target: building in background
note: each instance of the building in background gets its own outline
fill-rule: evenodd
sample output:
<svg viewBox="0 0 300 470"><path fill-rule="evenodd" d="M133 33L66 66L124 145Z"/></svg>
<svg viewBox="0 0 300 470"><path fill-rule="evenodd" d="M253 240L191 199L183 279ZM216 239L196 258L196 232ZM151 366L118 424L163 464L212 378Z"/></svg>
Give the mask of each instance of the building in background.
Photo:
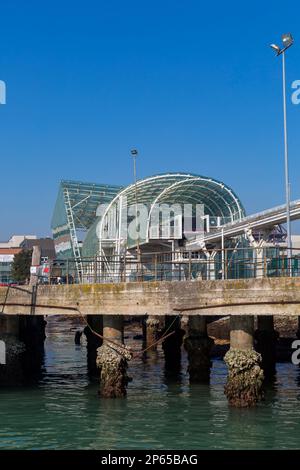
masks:
<svg viewBox="0 0 300 470"><path fill-rule="evenodd" d="M22 243L26 240L36 240L38 236L34 235L13 235L8 241L4 242L0 242L0 249L5 248L16 248L20 247Z"/></svg>
<svg viewBox="0 0 300 470"><path fill-rule="evenodd" d="M40 246L41 248L42 263L55 258L55 254L54 243L51 238L42 238L38 239L36 235L14 235L6 242L0 242L0 284L7 284L13 282L11 275L11 270L13 261L15 255L19 253L23 250L30 250L36 245Z"/></svg>
<svg viewBox="0 0 300 470"><path fill-rule="evenodd" d="M30 240L34 241L38 238L34 235L13 235L8 241L4 242L0 242L0 284L12 282L11 275L11 269L14 258L15 255L22 251L21 244L26 240Z"/></svg>
<svg viewBox="0 0 300 470"><path fill-rule="evenodd" d="M56 256L55 250L54 241L52 238L48 237L44 238L30 239L26 238L20 245L22 249L30 250L35 246L39 246L41 249L41 264L45 263L46 262L54 260Z"/></svg>

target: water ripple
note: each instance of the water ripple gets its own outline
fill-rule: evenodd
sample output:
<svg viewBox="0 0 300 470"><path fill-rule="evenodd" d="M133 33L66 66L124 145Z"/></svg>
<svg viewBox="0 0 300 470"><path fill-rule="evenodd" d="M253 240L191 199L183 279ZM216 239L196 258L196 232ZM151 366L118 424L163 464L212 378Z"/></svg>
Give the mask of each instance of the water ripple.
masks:
<svg viewBox="0 0 300 470"><path fill-rule="evenodd" d="M290 364L278 364L275 384L267 390L267 399L254 409L233 409L228 406L223 390L226 379L226 368L223 362L218 360L213 362L210 385L189 385L187 373L187 360L184 352L181 373L171 379L165 374L162 353L153 356L146 362L136 360L128 370L133 379L129 386L127 399L101 400L97 397L98 384L89 382L86 369L86 353L85 346L75 348L73 334L58 334L62 324L60 321L59 328L51 327L46 344L45 372L39 385L18 389L1 389L0 394L0 449L7 449L273 449L300 449L300 369ZM64 329L70 331L70 325L66 324ZM138 341L134 347L141 347Z"/></svg>

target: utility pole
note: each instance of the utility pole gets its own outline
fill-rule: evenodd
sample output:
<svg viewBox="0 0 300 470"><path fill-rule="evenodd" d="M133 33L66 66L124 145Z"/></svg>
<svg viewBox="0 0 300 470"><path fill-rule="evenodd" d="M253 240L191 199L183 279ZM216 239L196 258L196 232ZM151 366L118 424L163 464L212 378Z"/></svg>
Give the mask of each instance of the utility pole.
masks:
<svg viewBox="0 0 300 470"><path fill-rule="evenodd" d="M136 223L136 234L137 238L136 242L137 242L136 246L137 256L137 270L139 274L140 268L141 259L140 244L138 226L138 205L137 184L137 178L136 163L136 159L138 155L138 151L135 149L131 149L131 154L133 158L133 172L134 180L135 200L135 213L136 219L135 217Z"/></svg>
<svg viewBox="0 0 300 470"><path fill-rule="evenodd" d="M284 135L284 155L285 177L285 185L286 207L287 240L287 262L288 272L289 276L292 276L292 247L291 232L290 209L290 186L289 175L288 152L288 141L287 124L286 89L286 75L285 54L286 50L293 45L294 41L292 34L288 33L282 35L282 40L283 46L282 48L275 44L271 44L271 48L275 51L277 56L282 56L282 74L283 96L283 113Z"/></svg>

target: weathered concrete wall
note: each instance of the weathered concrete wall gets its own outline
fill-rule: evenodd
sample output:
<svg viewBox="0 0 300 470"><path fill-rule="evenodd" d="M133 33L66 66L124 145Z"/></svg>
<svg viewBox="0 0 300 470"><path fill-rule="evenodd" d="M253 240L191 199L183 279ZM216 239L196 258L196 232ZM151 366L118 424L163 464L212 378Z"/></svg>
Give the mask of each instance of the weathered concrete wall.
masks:
<svg viewBox="0 0 300 470"><path fill-rule="evenodd" d="M130 283L49 286L38 286L36 301L34 313L38 315L59 314L78 315L77 311L70 308L78 307L83 314L100 315L98 314L115 315L164 315L182 311L189 315L295 315L300 316L300 278L265 278L261 279L227 280L223 281L219 280L211 281L136 282ZM10 289L4 312L8 314L29 314L31 301L30 287L22 286L21 290ZM4 301L6 293L6 287L0 287L0 308Z"/></svg>

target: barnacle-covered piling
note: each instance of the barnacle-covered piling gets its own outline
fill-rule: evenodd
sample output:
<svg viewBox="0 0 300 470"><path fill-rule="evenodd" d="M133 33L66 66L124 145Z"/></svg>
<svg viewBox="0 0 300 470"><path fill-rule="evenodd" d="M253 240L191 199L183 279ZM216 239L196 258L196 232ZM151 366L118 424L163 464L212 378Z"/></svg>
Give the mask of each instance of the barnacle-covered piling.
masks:
<svg viewBox="0 0 300 470"><path fill-rule="evenodd" d="M230 323L230 349L225 356L224 359L228 367L228 376L226 385L224 390L230 405L237 407L248 407L254 405L263 398L263 392L262 387L264 378L264 374L261 365L261 355L253 350L254 322L254 316L231 316Z"/></svg>
<svg viewBox="0 0 300 470"><path fill-rule="evenodd" d="M102 398L118 398L126 396L126 390L129 379L127 373L127 363L131 358L131 354L128 348L124 345L123 324L123 317L120 315L103 315L103 344L97 351L97 358L96 362L97 366L100 370L100 389L99 393Z"/></svg>

